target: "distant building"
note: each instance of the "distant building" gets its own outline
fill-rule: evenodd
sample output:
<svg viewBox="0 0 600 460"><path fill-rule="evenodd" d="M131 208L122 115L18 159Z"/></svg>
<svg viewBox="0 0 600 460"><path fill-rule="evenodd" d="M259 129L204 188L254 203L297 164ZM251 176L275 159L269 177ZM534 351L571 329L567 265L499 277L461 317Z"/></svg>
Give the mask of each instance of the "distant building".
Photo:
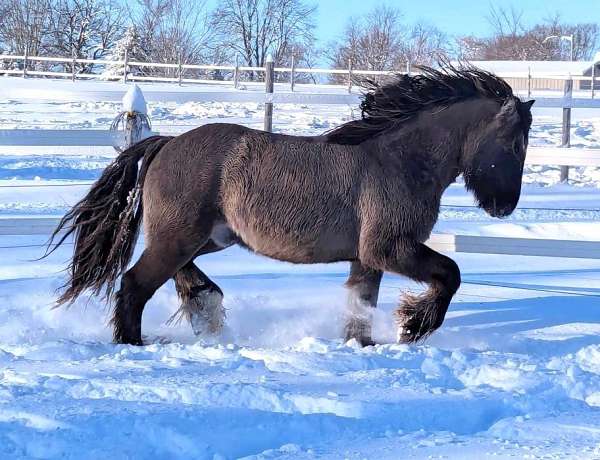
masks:
<svg viewBox="0 0 600 460"><path fill-rule="evenodd" d="M593 61L468 61L473 65L482 69L501 75L510 84L513 89L522 91L528 89L528 76L531 75L531 90L563 90L565 77L574 76L574 89L591 90L591 80L577 80L577 77L592 77L592 70L594 69L595 82L594 86L595 90L600 90L600 53L597 53Z"/></svg>

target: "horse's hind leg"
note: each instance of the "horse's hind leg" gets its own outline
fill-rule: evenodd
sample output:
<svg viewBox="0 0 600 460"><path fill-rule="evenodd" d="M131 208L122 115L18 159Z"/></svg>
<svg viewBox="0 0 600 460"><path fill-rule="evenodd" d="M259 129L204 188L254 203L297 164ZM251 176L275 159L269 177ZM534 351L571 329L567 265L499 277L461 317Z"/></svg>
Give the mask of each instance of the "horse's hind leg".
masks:
<svg viewBox="0 0 600 460"><path fill-rule="evenodd" d="M396 313L398 324L398 341L402 343L413 343L428 336L441 326L451 300L458 289L461 281L460 270L453 260L434 251L422 243L411 242L399 245L401 250L397 261L389 264L388 270L404 275L416 281L428 283L429 287L427 291L420 295L405 295L401 304Z"/></svg>
<svg viewBox="0 0 600 460"><path fill-rule="evenodd" d="M189 241L175 238L158 240L145 249L142 255L135 265L122 276L120 289L116 295L116 301L112 321L114 342L119 343L125 343L137 345L142 345L141 327L142 315L145 304L159 287L163 284L191 259L196 251L198 246L193 247Z"/></svg>
<svg viewBox="0 0 600 460"><path fill-rule="evenodd" d="M191 261L190 261L176 273L174 277L176 289L181 302L181 307L169 321L178 320L184 318L190 322L195 335L214 334L221 332L225 319L225 311L223 307L223 294L220 288ZM197 256L222 249L223 248L210 243L195 256Z"/></svg>
<svg viewBox="0 0 600 460"><path fill-rule="evenodd" d="M346 284L349 291L348 296L348 316L345 327L345 340L356 339L362 346L373 345L371 334L372 320L372 309L376 307L380 284L382 276L382 271L371 269L362 265L359 261L353 261L351 267L351 272Z"/></svg>

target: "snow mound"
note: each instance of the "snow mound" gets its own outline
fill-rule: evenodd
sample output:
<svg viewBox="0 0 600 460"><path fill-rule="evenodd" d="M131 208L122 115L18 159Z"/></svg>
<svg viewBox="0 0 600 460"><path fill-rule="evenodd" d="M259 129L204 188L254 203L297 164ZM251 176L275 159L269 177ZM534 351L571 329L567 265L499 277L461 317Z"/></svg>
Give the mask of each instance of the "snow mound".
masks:
<svg viewBox="0 0 600 460"><path fill-rule="evenodd" d="M123 97L122 102L123 111L130 113L136 112L142 114L146 115L148 114L146 101L142 92L138 85L134 84L127 92Z"/></svg>

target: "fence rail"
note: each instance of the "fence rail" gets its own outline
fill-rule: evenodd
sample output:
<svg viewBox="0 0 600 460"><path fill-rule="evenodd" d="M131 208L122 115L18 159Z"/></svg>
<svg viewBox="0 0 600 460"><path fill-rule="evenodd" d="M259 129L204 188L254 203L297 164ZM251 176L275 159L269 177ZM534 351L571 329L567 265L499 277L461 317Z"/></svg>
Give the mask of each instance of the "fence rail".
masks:
<svg viewBox="0 0 600 460"><path fill-rule="evenodd" d="M600 241L583 241L548 239L522 238L492 237L473 235L432 234L426 244L433 249L442 252L451 252L481 254L533 256L565 258L600 259ZM17 217L13 218L0 218L0 236L15 235L28 235L49 236L59 223L60 217Z"/></svg>
<svg viewBox="0 0 600 460"><path fill-rule="evenodd" d="M266 74L266 67L232 65L150 62L124 60L91 59L67 57L56 57L0 54L0 74L28 76L52 76L64 78L79 79L94 79L120 81L145 81L185 83L219 83L216 79L211 80L196 78L184 78L182 73L189 70L212 71L223 71L231 73L231 79L227 82L221 81L220 83L231 84L237 88L239 81L239 72L249 72ZM356 69L350 64L346 69L314 68L309 67L301 68L294 65L290 67L277 67L273 69L275 75L280 74L283 78L288 77L291 90L294 91L294 82L298 74L323 75L346 77L348 92L352 91L352 78L359 76L370 77L387 76L399 73L409 73L418 72L418 67L413 67L409 61L404 69L386 70L376 70ZM590 76L563 74L556 72L535 73L528 72L499 72L499 76L509 79L527 81L527 88L531 89L533 80L548 80L586 82L590 82L590 92L593 98L596 79L595 73ZM107 69L123 66L119 73L81 73L76 71L76 64L98 65ZM131 67L172 70L175 76L163 76L137 75L129 71ZM63 64L70 72L61 71L28 69L29 65L36 63ZM3 61L12 64L12 68L3 69Z"/></svg>
<svg viewBox="0 0 600 460"><path fill-rule="evenodd" d="M94 147L101 146L116 146L123 145L126 139L124 131L97 130L91 129L72 130L67 129L18 129L14 130L0 130L0 146L90 146Z"/></svg>
<svg viewBox="0 0 600 460"><path fill-rule="evenodd" d="M239 72L267 73L266 67L229 65L151 62L123 60L112 60L84 59L68 57L55 57L0 54L0 62L10 62L14 68L4 69L0 66L0 74L28 76L52 76L70 78L74 80L81 78L120 81L144 81L190 83L196 83L219 82L215 80L211 80L195 78L183 78L182 73L188 70L215 71L224 71L231 72L232 76L230 83L237 87L239 82ZM292 91L294 86L293 82L298 74L317 74L346 76L349 81L348 88L351 89L351 79L356 76L386 76L399 72L395 71L355 70L350 67L347 69L299 68L293 67L273 67L274 75L279 74L289 75ZM89 64L102 66L106 68L123 66L121 73L77 73L75 64ZM151 68L171 70L178 76L163 76L137 75L129 71L131 67ZM61 64L71 68L71 72L29 70L28 66L35 62ZM406 71L410 72L410 65L407 65ZM15 66L21 67L15 70Z"/></svg>
<svg viewBox="0 0 600 460"><path fill-rule="evenodd" d="M122 131L117 131L89 129L72 130L68 129L0 129L0 146L30 146L34 147L53 146L120 146L126 141L126 134ZM525 163L531 165L586 167L600 167L600 149L581 148L545 147L529 146ZM162 134L159 132L146 133L146 136Z"/></svg>
<svg viewBox="0 0 600 460"><path fill-rule="evenodd" d="M545 257L568 258L600 259L600 241L585 241L527 238L492 237L473 235L433 234L426 244L432 248L442 252L453 252L483 254L506 255L539 256Z"/></svg>
<svg viewBox="0 0 600 460"><path fill-rule="evenodd" d="M600 259L600 241L577 241L545 239L490 237L463 235L433 234L427 243L433 248L445 252L454 252L576 258ZM51 130L0 130L0 145L39 146L118 146L127 140L127 133L104 130L71 130L53 129ZM229 91L213 92L157 92L147 91L146 96L153 100L160 97L170 101L175 95L179 98L184 97L186 101L193 100L238 102L242 101L265 102L266 106L273 103L290 102L300 103L355 104L358 100L358 95L330 94L270 93ZM526 163L532 165L585 166L600 167L600 149L569 148L568 138L564 147L529 147ZM59 217L11 217L0 219L0 235L49 235L58 223ZM564 98L542 99L542 105L546 107L561 107L565 111L565 103L570 107L600 107L600 101L579 100L571 97L572 93L567 93ZM31 93L32 99L39 99L39 94ZM121 90L118 94L119 101L123 94ZM98 101L98 91L93 94ZM112 98L117 95L113 93L108 92ZM56 100L56 92L50 96ZM265 126L268 126L268 118L265 118ZM106 97L107 92L101 92Z"/></svg>

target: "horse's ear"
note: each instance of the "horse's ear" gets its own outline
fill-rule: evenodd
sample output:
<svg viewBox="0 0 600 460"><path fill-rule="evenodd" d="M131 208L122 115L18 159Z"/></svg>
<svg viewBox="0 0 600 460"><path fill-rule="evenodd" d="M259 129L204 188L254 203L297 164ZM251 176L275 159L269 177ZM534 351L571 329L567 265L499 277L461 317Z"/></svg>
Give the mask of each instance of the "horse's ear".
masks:
<svg viewBox="0 0 600 460"><path fill-rule="evenodd" d="M522 104L523 106L529 110L531 110L531 108L535 102L535 100L530 100L523 103Z"/></svg>

